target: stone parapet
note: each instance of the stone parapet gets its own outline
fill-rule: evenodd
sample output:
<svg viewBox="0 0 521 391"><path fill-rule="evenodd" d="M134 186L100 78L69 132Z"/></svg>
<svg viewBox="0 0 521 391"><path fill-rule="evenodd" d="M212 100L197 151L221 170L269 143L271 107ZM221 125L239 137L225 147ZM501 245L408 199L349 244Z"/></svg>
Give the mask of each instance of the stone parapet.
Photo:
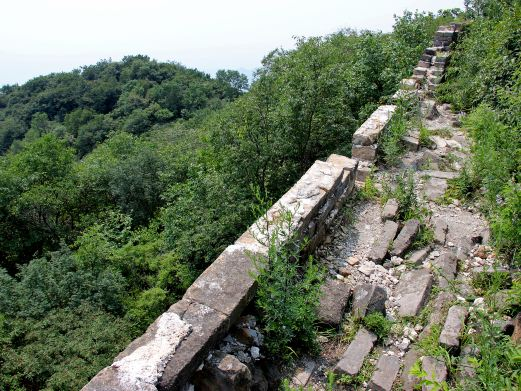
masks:
<svg viewBox="0 0 521 391"><path fill-rule="evenodd" d="M182 299L155 320L143 335L135 340L117 356L113 364L103 369L84 387L83 391L164 390L175 390L181 388L201 364L211 350L227 333L230 327L238 318L254 296L256 290L255 267L251 257L266 256L271 236L276 235L276 245L284 246L290 233L299 240L306 239L305 254L310 253L324 240L327 228L354 187L358 162L340 155L332 155L325 161L316 161L291 189L285 194L255 223L217 258L197 279L187 290ZM280 222L287 222L287 227Z"/></svg>

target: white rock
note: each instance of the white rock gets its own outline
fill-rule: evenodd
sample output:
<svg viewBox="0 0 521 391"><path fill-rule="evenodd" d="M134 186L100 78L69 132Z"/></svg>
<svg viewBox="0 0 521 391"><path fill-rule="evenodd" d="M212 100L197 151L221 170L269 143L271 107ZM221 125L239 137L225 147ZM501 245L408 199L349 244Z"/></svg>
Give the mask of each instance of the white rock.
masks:
<svg viewBox="0 0 521 391"><path fill-rule="evenodd" d="M253 345L250 349L250 353L253 359L256 359L260 357L260 349L258 347L254 346Z"/></svg>

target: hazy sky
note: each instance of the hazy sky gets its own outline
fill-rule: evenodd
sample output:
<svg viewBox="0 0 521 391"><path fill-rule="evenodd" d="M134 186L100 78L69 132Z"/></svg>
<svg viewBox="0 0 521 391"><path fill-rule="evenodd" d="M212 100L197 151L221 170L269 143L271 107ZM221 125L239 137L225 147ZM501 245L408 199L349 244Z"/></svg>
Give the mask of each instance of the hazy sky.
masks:
<svg viewBox="0 0 521 391"><path fill-rule="evenodd" d="M100 59L120 60L126 54L145 54L162 61L177 61L189 67L194 67L212 74L221 68L251 71L258 67L262 57L276 47L293 48L293 36L325 35L346 27L387 31L391 31L394 14L401 14L404 9L435 11L441 8L463 8L463 0L237 0L193 0L189 1L159 0L2 0L0 8L2 16L0 27L0 85L22 83L33 77L51 72L68 71L83 65L96 63Z"/></svg>

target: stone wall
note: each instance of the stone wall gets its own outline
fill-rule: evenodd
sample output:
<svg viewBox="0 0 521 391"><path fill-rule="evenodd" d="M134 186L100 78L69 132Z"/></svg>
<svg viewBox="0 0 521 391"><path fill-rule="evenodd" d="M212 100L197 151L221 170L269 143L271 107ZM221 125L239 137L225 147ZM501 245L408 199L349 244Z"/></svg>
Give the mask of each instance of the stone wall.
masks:
<svg viewBox="0 0 521 391"><path fill-rule="evenodd" d="M172 390L181 388L200 365L212 347L222 339L254 296L256 288L254 276L255 270L250 257L267 253L267 236L287 209L291 214L291 230L301 237L308 239L306 252L311 253L323 241L328 226L345 200L353 190L358 162L339 155L332 155L325 161L316 161L292 188L278 201L232 245L227 248L198 278L188 289L182 299L173 305L154 322L143 335L135 340L116 358L112 365L103 369L84 387L84 391L123 390ZM277 242L283 246L285 237L281 234Z"/></svg>
<svg viewBox="0 0 521 391"><path fill-rule="evenodd" d="M286 210L292 213L288 228L302 238L308 239L305 253L312 253L325 238L327 229L345 200L352 192L356 179L360 180L359 172L368 172L367 163L375 161L379 138L394 113L396 105L385 105L378 108L353 135L352 155L355 160L339 155L332 155L325 161L316 161L291 189L285 194L255 223L219 256L197 279L188 289L182 299L173 305L150 325L146 332L134 341L116 357L113 363L99 372L83 389L84 391L133 390L174 390L182 388L207 356L209 351L224 337L254 296L256 291L255 272L251 257L267 255L267 241ZM401 83L406 93L428 91L430 85L440 81L449 58L447 50L458 34L459 26L454 25L441 28L437 31L433 48L426 50L411 79L406 79ZM278 231L277 244L284 245L286 237L283 232Z"/></svg>

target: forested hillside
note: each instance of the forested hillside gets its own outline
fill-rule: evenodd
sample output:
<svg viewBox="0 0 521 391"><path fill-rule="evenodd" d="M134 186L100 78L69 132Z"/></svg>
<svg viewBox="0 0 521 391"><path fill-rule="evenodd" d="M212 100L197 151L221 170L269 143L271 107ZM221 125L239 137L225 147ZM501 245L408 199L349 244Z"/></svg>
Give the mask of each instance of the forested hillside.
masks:
<svg viewBox="0 0 521 391"><path fill-rule="evenodd" d="M235 71L219 71L215 79L176 64L157 63L144 56L127 57L120 62L104 61L77 71L38 77L21 86L4 86L0 93L0 356L0 388L24 390L49 389L78 389L179 297L200 272L255 219L252 209L257 194L276 200L315 160L334 152L348 154L352 134L379 103L386 102L396 90L400 80L409 74L425 47L429 45L436 27L454 18L452 10L435 15L407 13L397 19L392 33L342 31L325 37L299 38L295 50L275 50L265 57L248 92L247 78Z"/></svg>

